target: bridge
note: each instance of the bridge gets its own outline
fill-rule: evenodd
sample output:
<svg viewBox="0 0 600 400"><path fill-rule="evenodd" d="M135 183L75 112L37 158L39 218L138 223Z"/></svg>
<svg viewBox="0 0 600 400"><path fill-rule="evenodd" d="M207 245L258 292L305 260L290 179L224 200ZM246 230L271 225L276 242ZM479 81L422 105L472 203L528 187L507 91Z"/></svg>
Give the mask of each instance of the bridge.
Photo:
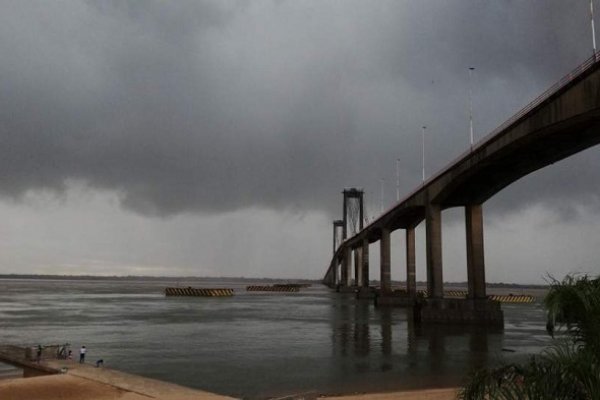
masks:
<svg viewBox="0 0 600 400"><path fill-rule="evenodd" d="M493 323L502 321L502 313L497 305L486 298L482 204L507 186L530 173L600 143L600 57L595 54L499 127L376 219L350 237L345 236L339 246L334 245L334 254L323 281L331 287L352 287L363 291L369 288L369 243L380 242L380 278L379 301L383 304L392 297L390 266L390 233L399 229L406 230L406 293L410 301L416 300L415 257L415 227L425 220L426 276L429 299L421 303L419 319L437 321L467 321ZM468 291L467 298L460 301L444 299L442 251L442 211L455 207L464 207L465 213ZM348 194L353 192L356 198L356 189L344 190L344 221L334 221L334 241L336 226L346 225L346 206ZM355 280L351 280L353 263Z"/></svg>

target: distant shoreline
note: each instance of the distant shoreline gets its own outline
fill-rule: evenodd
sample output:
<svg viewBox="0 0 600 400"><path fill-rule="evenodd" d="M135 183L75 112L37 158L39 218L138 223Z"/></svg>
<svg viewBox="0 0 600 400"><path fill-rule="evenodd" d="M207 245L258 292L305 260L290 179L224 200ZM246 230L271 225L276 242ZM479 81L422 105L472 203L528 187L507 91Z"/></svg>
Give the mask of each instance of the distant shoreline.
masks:
<svg viewBox="0 0 600 400"><path fill-rule="evenodd" d="M211 281L234 280L253 282L285 282L304 283L319 284L323 281L319 279L285 278L265 278L237 277L210 277L188 276L145 276L141 275L113 276L85 275L67 275L23 274L0 274L0 279L12 279L65 280L74 280L78 281L87 280L93 280L98 281L102 280L123 281L148 280L160 281L165 280L186 280L193 281L206 280ZM550 285L532 284L523 284L498 282L486 283L486 287L495 288L524 288L547 289ZM467 282L444 282L444 286L451 287L467 287ZM401 285L406 282L401 281L392 281L392 285ZM380 282L377 280L371 280L372 284L376 286ZM418 281L417 285L426 286L426 282Z"/></svg>
<svg viewBox="0 0 600 400"><path fill-rule="evenodd" d="M169 280L185 280L196 281L203 280L216 281L231 280L250 281L254 282L258 281L281 282L313 283L317 284L321 283L321 280L286 278L258 278L236 277L209 277L187 276L138 276L134 275L120 276L79 275L54 275L32 274L0 274L0 279L12 279L67 280L108 280L123 281L146 280L154 280L158 281Z"/></svg>

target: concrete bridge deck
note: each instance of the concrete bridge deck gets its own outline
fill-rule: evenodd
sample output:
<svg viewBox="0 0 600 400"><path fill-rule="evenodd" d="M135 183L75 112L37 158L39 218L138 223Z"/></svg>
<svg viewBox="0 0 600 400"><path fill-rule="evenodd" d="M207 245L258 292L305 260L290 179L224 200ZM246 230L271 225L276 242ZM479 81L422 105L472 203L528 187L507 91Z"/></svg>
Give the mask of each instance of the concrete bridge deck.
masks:
<svg viewBox="0 0 600 400"><path fill-rule="evenodd" d="M468 299L475 300L486 300L483 231L483 217L482 204L505 187L532 172L600 143L600 56L595 54L556 84L445 168L440 171L391 208L351 237L345 239L335 251L323 282L330 286L350 286L352 281L352 252L354 252L355 286L365 287L369 286L369 243L380 241L380 271L381 291L383 295L391 291L390 270L390 233L399 229L406 229L406 250L407 290L413 297L416 293L415 282L415 227L425 220L426 242L427 289L435 303L443 307L442 228L442 211L452 207L465 207L465 218L467 255ZM344 204L346 204L346 193L352 193L357 189L344 190ZM478 301L479 306L485 308L483 301ZM346 220L346 208L344 207L344 225ZM340 221L334 221L334 234L336 225Z"/></svg>

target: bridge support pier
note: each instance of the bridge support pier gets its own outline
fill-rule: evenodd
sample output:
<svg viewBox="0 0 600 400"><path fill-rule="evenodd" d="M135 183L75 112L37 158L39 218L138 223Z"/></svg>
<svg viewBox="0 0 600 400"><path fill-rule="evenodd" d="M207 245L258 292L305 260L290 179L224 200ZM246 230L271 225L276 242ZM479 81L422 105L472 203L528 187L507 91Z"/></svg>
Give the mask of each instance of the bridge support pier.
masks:
<svg viewBox="0 0 600 400"><path fill-rule="evenodd" d="M343 253L341 265L341 281L339 286L344 287L348 287L351 277L350 269L351 267L351 251L349 247L345 247L343 250Z"/></svg>
<svg viewBox="0 0 600 400"><path fill-rule="evenodd" d="M391 277L390 262L391 258L390 241L390 230L386 228L382 228L381 232L380 249L380 291L382 296L386 295L391 293Z"/></svg>
<svg viewBox="0 0 600 400"><path fill-rule="evenodd" d="M345 262L344 266L345 270L345 275L344 286L349 287L351 286L352 278L352 250L349 246L344 249L344 256Z"/></svg>
<svg viewBox="0 0 600 400"><path fill-rule="evenodd" d="M406 229L406 262L407 284L405 293L399 292L392 292L391 287L391 278L390 281L390 288L387 292L383 290L383 269L382 272L382 288L379 296L376 300L376 306L390 306L411 307L415 305L416 297L416 275L415 271L416 267L415 258L415 232L414 227Z"/></svg>
<svg viewBox="0 0 600 400"><path fill-rule="evenodd" d="M437 204L428 204L426 207L426 252L427 274L427 281L428 297L438 299L443 298L443 283L442 260L442 252L441 207Z"/></svg>
<svg viewBox="0 0 600 400"><path fill-rule="evenodd" d="M465 205L468 287L468 299L443 299L443 287L436 285L441 282L441 219L438 212L435 208L426 210L427 223L428 287L430 298L418 302L415 308L415 319L423 322L457 324L468 324L503 327L503 313L498 302L488 300L486 296L485 281L483 227L482 206L478 205ZM434 265L430 264L430 254L432 254L431 260ZM431 285L428 276L432 276ZM439 267L439 272L435 269Z"/></svg>
<svg viewBox="0 0 600 400"><path fill-rule="evenodd" d="M375 291L369 287L369 243L368 239L363 239L361 244L360 271L360 276L359 289L357 293L357 299L373 299L375 296Z"/></svg>
<svg viewBox="0 0 600 400"><path fill-rule="evenodd" d="M392 291L391 282L391 276L390 263L391 265L390 237L391 231L386 228L381 228L380 251L380 289L377 297L375 297L375 305L378 306L382 305L387 306L406 305L406 297L394 296Z"/></svg>
<svg viewBox="0 0 600 400"><path fill-rule="evenodd" d="M368 239L363 239L362 244L361 270L362 273L361 286L365 288L369 288L369 243Z"/></svg>
<svg viewBox="0 0 600 400"><path fill-rule="evenodd" d="M415 227L411 227L406 230L406 259L407 281L407 292L410 299L416 299L416 272L415 231Z"/></svg>
<svg viewBox="0 0 600 400"><path fill-rule="evenodd" d="M337 287L337 292L347 293L354 292L354 288L352 286L352 277L353 279L352 270L352 250L349 246L345 246L342 251L341 274L341 279Z"/></svg>
<svg viewBox="0 0 600 400"><path fill-rule="evenodd" d="M335 287L336 282L335 269L336 271L335 264L333 264L328 271L323 281L328 287L333 288Z"/></svg>
<svg viewBox="0 0 600 400"><path fill-rule="evenodd" d="M332 267L332 274L331 278L332 288L335 288L339 283L340 278L338 277L340 276L339 269L339 262L336 258Z"/></svg>
<svg viewBox="0 0 600 400"><path fill-rule="evenodd" d="M468 292L468 298L479 299L486 299L484 252L482 205L466 205L465 210L466 234L467 260Z"/></svg>
<svg viewBox="0 0 600 400"><path fill-rule="evenodd" d="M354 256L354 286L356 287L360 287L360 282L362 265L360 260L361 258L361 248L357 248L353 250Z"/></svg>

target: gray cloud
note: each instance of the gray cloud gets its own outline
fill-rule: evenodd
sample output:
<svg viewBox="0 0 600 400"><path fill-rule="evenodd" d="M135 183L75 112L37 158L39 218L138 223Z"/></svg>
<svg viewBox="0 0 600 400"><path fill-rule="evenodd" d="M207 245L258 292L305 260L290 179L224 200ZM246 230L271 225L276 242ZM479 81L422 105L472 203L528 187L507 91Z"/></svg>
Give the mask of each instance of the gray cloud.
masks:
<svg viewBox="0 0 600 400"><path fill-rule="evenodd" d="M373 204L378 196L380 178L386 179L388 203L393 196L395 160L401 158L403 194L412 189L420 180L420 125L428 125L427 152L429 174L467 148L467 66L477 67L473 80L475 124L477 137L492 129L592 53L587 4L558 1L453 1L406 2L320 1L200 1L162 2L156 1L68 2L5 1L0 19L0 194L15 198L37 188L63 192L69 181L82 181L91 187L117 191L124 207L146 215L169 215L184 212L224 212L248 207L326 211L339 214L342 186L364 186ZM595 148L513 186L491 204L498 210L514 209L539 201L577 199L595 199L589 181L597 181L600 164Z"/></svg>

